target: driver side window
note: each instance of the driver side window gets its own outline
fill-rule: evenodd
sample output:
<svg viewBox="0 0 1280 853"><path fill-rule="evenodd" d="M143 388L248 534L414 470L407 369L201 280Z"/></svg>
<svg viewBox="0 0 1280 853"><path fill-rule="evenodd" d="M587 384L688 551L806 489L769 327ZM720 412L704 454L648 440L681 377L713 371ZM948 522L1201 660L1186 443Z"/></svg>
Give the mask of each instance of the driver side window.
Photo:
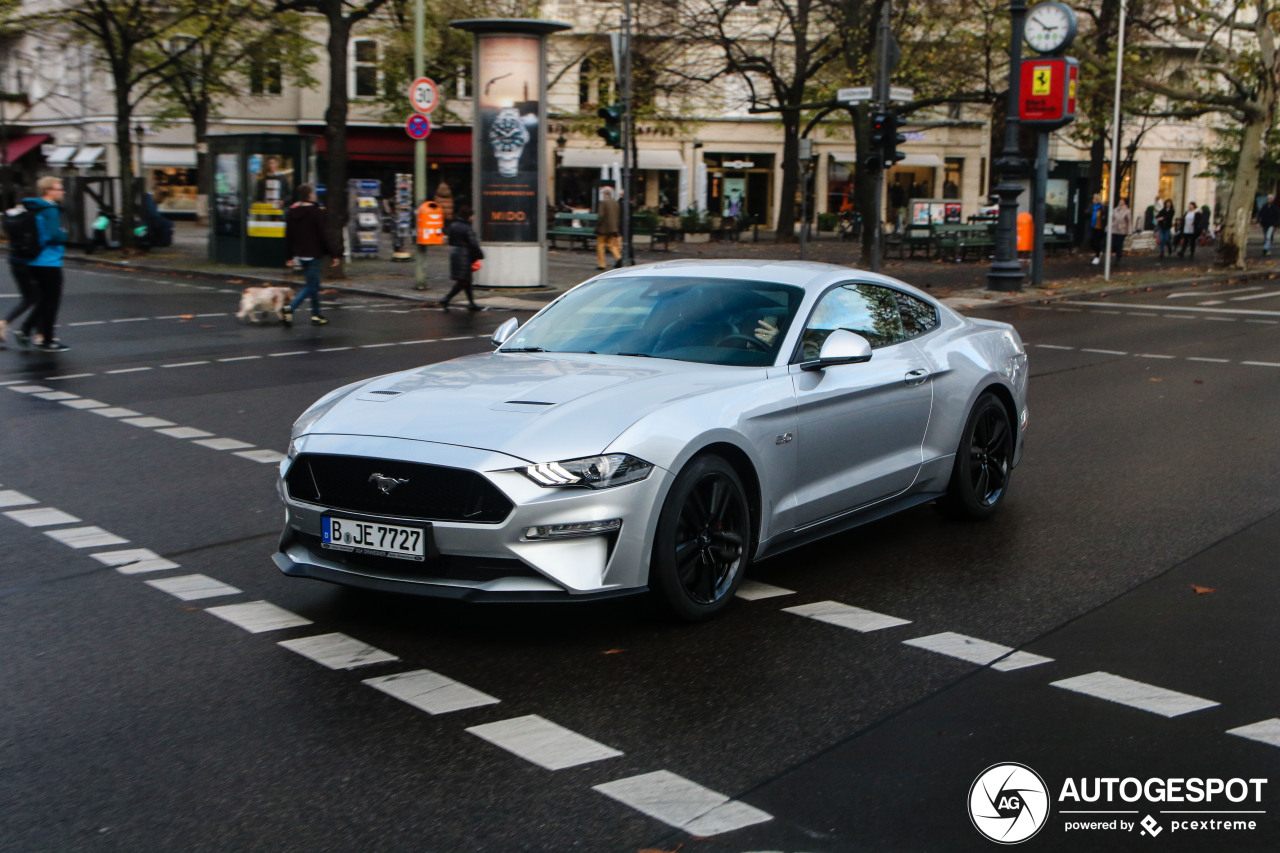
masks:
<svg viewBox="0 0 1280 853"><path fill-rule="evenodd" d="M863 284L851 284L834 288L823 296L812 313L801 338L802 360L807 361L818 358L823 343L834 330L842 329L859 334L869 341L873 349L904 341L907 336L893 291L879 286Z"/></svg>

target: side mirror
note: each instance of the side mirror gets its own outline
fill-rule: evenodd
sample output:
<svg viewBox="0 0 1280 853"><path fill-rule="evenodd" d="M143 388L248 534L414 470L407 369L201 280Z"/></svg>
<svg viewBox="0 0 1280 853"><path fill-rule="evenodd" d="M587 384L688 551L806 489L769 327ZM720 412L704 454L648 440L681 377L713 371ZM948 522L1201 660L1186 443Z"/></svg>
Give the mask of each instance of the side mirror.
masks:
<svg viewBox="0 0 1280 853"><path fill-rule="evenodd" d="M519 327L519 321L515 318L509 318L498 327L493 333L491 340L491 345L495 347L499 347L509 340Z"/></svg>
<svg viewBox="0 0 1280 853"><path fill-rule="evenodd" d="M862 336L844 329L837 329L828 336L822 345L818 360L800 363L801 369L809 371L820 370L837 365L868 362L872 357L872 349L870 343Z"/></svg>

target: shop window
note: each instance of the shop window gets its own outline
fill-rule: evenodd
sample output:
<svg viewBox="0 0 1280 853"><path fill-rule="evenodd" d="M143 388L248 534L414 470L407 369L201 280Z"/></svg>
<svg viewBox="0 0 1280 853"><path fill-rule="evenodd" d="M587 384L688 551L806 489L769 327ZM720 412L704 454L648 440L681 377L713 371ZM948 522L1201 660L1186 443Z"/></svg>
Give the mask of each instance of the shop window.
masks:
<svg viewBox="0 0 1280 853"><path fill-rule="evenodd" d="M840 214L852 213L856 203L854 195L854 177L855 171L850 163L836 161L832 156L828 161L828 190L826 212Z"/></svg>
<svg viewBox="0 0 1280 853"><path fill-rule="evenodd" d="M249 83L250 93L257 96L268 95L278 95L282 93L282 64L279 53L264 46L258 46L251 51L249 59Z"/></svg>
<svg viewBox="0 0 1280 853"><path fill-rule="evenodd" d="M351 91L356 98L371 98L378 96L378 80L379 76L378 61L378 46L376 41L365 39L354 41L352 53L353 61L353 75Z"/></svg>
<svg viewBox="0 0 1280 853"><path fill-rule="evenodd" d="M964 158L947 157L945 161L945 171L942 198L947 199L960 199L963 185Z"/></svg>
<svg viewBox="0 0 1280 853"><path fill-rule="evenodd" d="M588 57L579 65L579 108L586 111L612 103L614 97L612 79L612 66L610 61L601 57Z"/></svg>

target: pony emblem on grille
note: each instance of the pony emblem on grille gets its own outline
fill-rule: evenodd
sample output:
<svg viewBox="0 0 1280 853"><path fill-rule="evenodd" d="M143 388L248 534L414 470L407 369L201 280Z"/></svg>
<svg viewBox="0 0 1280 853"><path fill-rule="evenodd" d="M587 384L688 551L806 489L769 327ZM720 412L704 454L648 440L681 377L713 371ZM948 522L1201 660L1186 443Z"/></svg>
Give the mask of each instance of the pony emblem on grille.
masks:
<svg viewBox="0 0 1280 853"><path fill-rule="evenodd" d="M392 489L401 484L409 482L408 480L385 476L379 473L372 473L368 481L374 484L383 494L389 495Z"/></svg>

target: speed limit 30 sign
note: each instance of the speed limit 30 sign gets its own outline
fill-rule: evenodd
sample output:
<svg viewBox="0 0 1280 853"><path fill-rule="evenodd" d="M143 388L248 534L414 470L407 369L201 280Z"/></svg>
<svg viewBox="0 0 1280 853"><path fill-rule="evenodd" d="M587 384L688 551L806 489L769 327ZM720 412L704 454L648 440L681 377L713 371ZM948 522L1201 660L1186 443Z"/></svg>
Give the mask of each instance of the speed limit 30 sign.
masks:
<svg viewBox="0 0 1280 853"><path fill-rule="evenodd" d="M439 94L437 85L433 80L424 77L414 80L409 89L409 99L413 108L419 113L428 114L435 109L439 101Z"/></svg>

